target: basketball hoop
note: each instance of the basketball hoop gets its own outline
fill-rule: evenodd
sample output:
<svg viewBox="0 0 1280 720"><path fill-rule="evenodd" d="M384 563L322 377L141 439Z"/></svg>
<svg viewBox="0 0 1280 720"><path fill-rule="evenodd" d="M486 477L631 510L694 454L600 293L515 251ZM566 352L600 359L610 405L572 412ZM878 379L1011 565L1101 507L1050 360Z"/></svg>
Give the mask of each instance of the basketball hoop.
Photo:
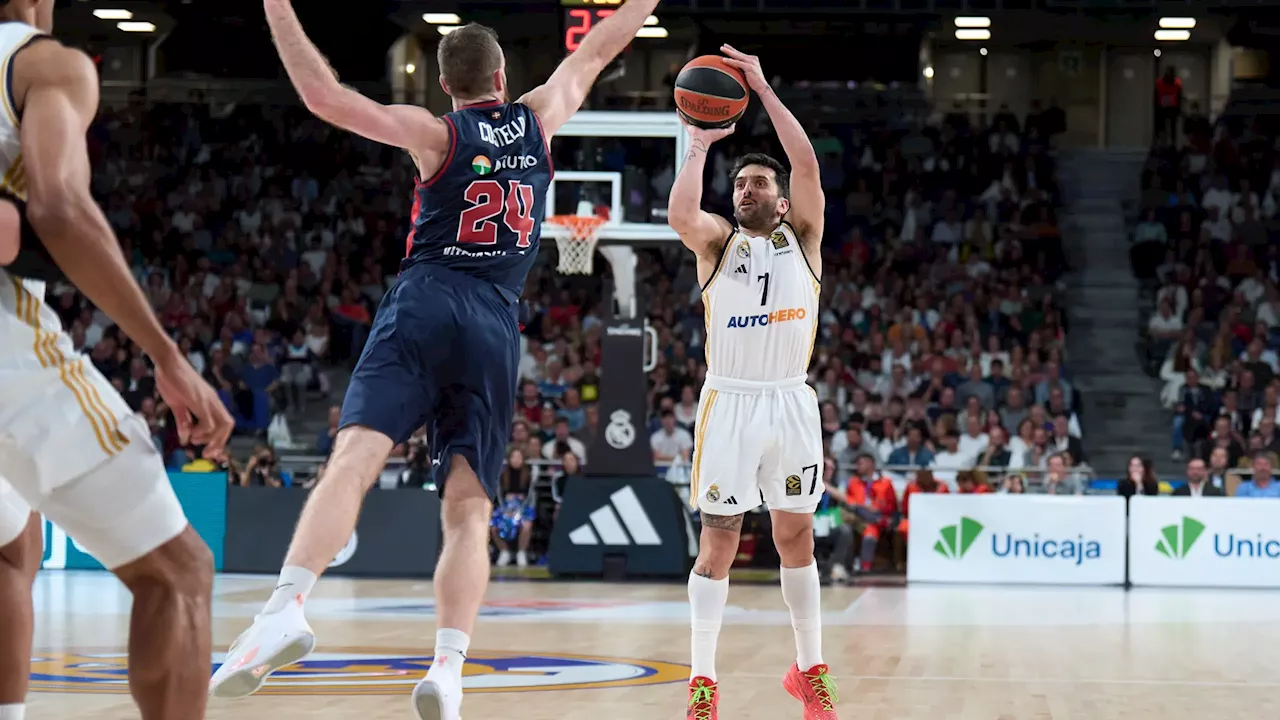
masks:
<svg viewBox="0 0 1280 720"><path fill-rule="evenodd" d="M557 215L549 218L548 222L564 228L568 231L568 236L556 238L559 253L558 272L562 274L573 274L588 275L593 272L595 248L598 240L598 233L607 220L601 216Z"/></svg>

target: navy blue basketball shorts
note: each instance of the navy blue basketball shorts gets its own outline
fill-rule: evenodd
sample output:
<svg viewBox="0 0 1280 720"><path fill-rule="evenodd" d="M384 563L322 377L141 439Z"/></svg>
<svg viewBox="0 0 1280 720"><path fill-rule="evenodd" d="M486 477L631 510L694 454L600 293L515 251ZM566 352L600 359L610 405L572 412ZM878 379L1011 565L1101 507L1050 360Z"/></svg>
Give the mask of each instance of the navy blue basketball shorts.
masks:
<svg viewBox="0 0 1280 720"><path fill-rule="evenodd" d="M491 499L499 495L498 479L510 434L518 370L519 338L517 298L504 296L494 284L443 267L418 264L407 269L380 303L367 342L355 369L343 403L340 426L359 425L381 432L397 443L405 442L418 427L427 426L430 454L440 461L434 470L442 494L453 456L463 456L478 476Z"/></svg>

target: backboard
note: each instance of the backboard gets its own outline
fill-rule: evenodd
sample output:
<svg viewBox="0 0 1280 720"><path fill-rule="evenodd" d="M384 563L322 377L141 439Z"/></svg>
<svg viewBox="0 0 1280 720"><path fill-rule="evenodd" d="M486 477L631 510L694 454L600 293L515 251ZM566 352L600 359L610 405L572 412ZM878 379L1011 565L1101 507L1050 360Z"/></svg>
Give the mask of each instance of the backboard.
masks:
<svg viewBox="0 0 1280 720"><path fill-rule="evenodd" d="M666 223L667 192L687 153L687 137L675 112L581 111L572 117L558 132L552 142L555 176L548 191L547 215L596 214L607 215L608 221L600 231L601 245L678 242L678 237ZM561 228L544 222L542 232L543 238L554 239L567 232Z"/></svg>

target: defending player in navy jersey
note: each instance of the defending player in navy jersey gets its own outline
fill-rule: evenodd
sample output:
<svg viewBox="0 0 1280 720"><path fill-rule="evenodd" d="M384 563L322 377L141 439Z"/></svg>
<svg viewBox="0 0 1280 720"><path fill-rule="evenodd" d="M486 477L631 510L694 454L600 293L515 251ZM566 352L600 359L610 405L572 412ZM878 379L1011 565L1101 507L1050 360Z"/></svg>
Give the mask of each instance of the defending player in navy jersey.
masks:
<svg viewBox="0 0 1280 720"><path fill-rule="evenodd" d="M400 279L382 301L344 401L339 433L324 475L304 509L276 589L252 627L234 644L227 660L209 683L215 696L239 697L257 690L269 674L311 652L316 640L303 615L303 604L318 576L352 536L363 496L378 477L393 446L426 423L442 489L444 546L435 574L438 625L434 661L412 696L415 709L425 720L458 720L462 695L462 667L488 578L488 523L511 422L517 381L519 296L539 245L539 223L552 170L546 143L580 107L600 71L633 39L659 0L630 0L594 29L543 85L510 103L503 54L493 30L468 24L442 38L437 53L442 88L452 97L454 111L438 118L419 106L383 106L341 85L323 56L307 38L288 0L264 0L268 24L289 76L307 107L320 118L370 139L408 150L418 167L412 226Z"/></svg>

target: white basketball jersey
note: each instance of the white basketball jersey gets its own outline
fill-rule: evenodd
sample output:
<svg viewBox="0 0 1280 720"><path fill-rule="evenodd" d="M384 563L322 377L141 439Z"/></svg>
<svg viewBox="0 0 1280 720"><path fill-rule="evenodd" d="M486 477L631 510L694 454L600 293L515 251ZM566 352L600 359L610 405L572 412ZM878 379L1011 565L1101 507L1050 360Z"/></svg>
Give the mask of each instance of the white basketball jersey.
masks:
<svg viewBox="0 0 1280 720"><path fill-rule="evenodd" d="M13 59L17 52L37 38L44 37L44 33L31 26L16 22L0 23L0 77L3 81L3 90L0 94L0 104L4 105L0 113L0 188L23 200L27 199L27 187L21 154L20 122L13 96L11 83Z"/></svg>
<svg viewBox="0 0 1280 720"><path fill-rule="evenodd" d="M779 382L807 374L816 338L820 285L805 257L792 226L784 222L766 237L753 237L739 229L729 239L715 273L704 288L702 297L705 308L706 337L705 348L708 375L753 382Z"/></svg>

